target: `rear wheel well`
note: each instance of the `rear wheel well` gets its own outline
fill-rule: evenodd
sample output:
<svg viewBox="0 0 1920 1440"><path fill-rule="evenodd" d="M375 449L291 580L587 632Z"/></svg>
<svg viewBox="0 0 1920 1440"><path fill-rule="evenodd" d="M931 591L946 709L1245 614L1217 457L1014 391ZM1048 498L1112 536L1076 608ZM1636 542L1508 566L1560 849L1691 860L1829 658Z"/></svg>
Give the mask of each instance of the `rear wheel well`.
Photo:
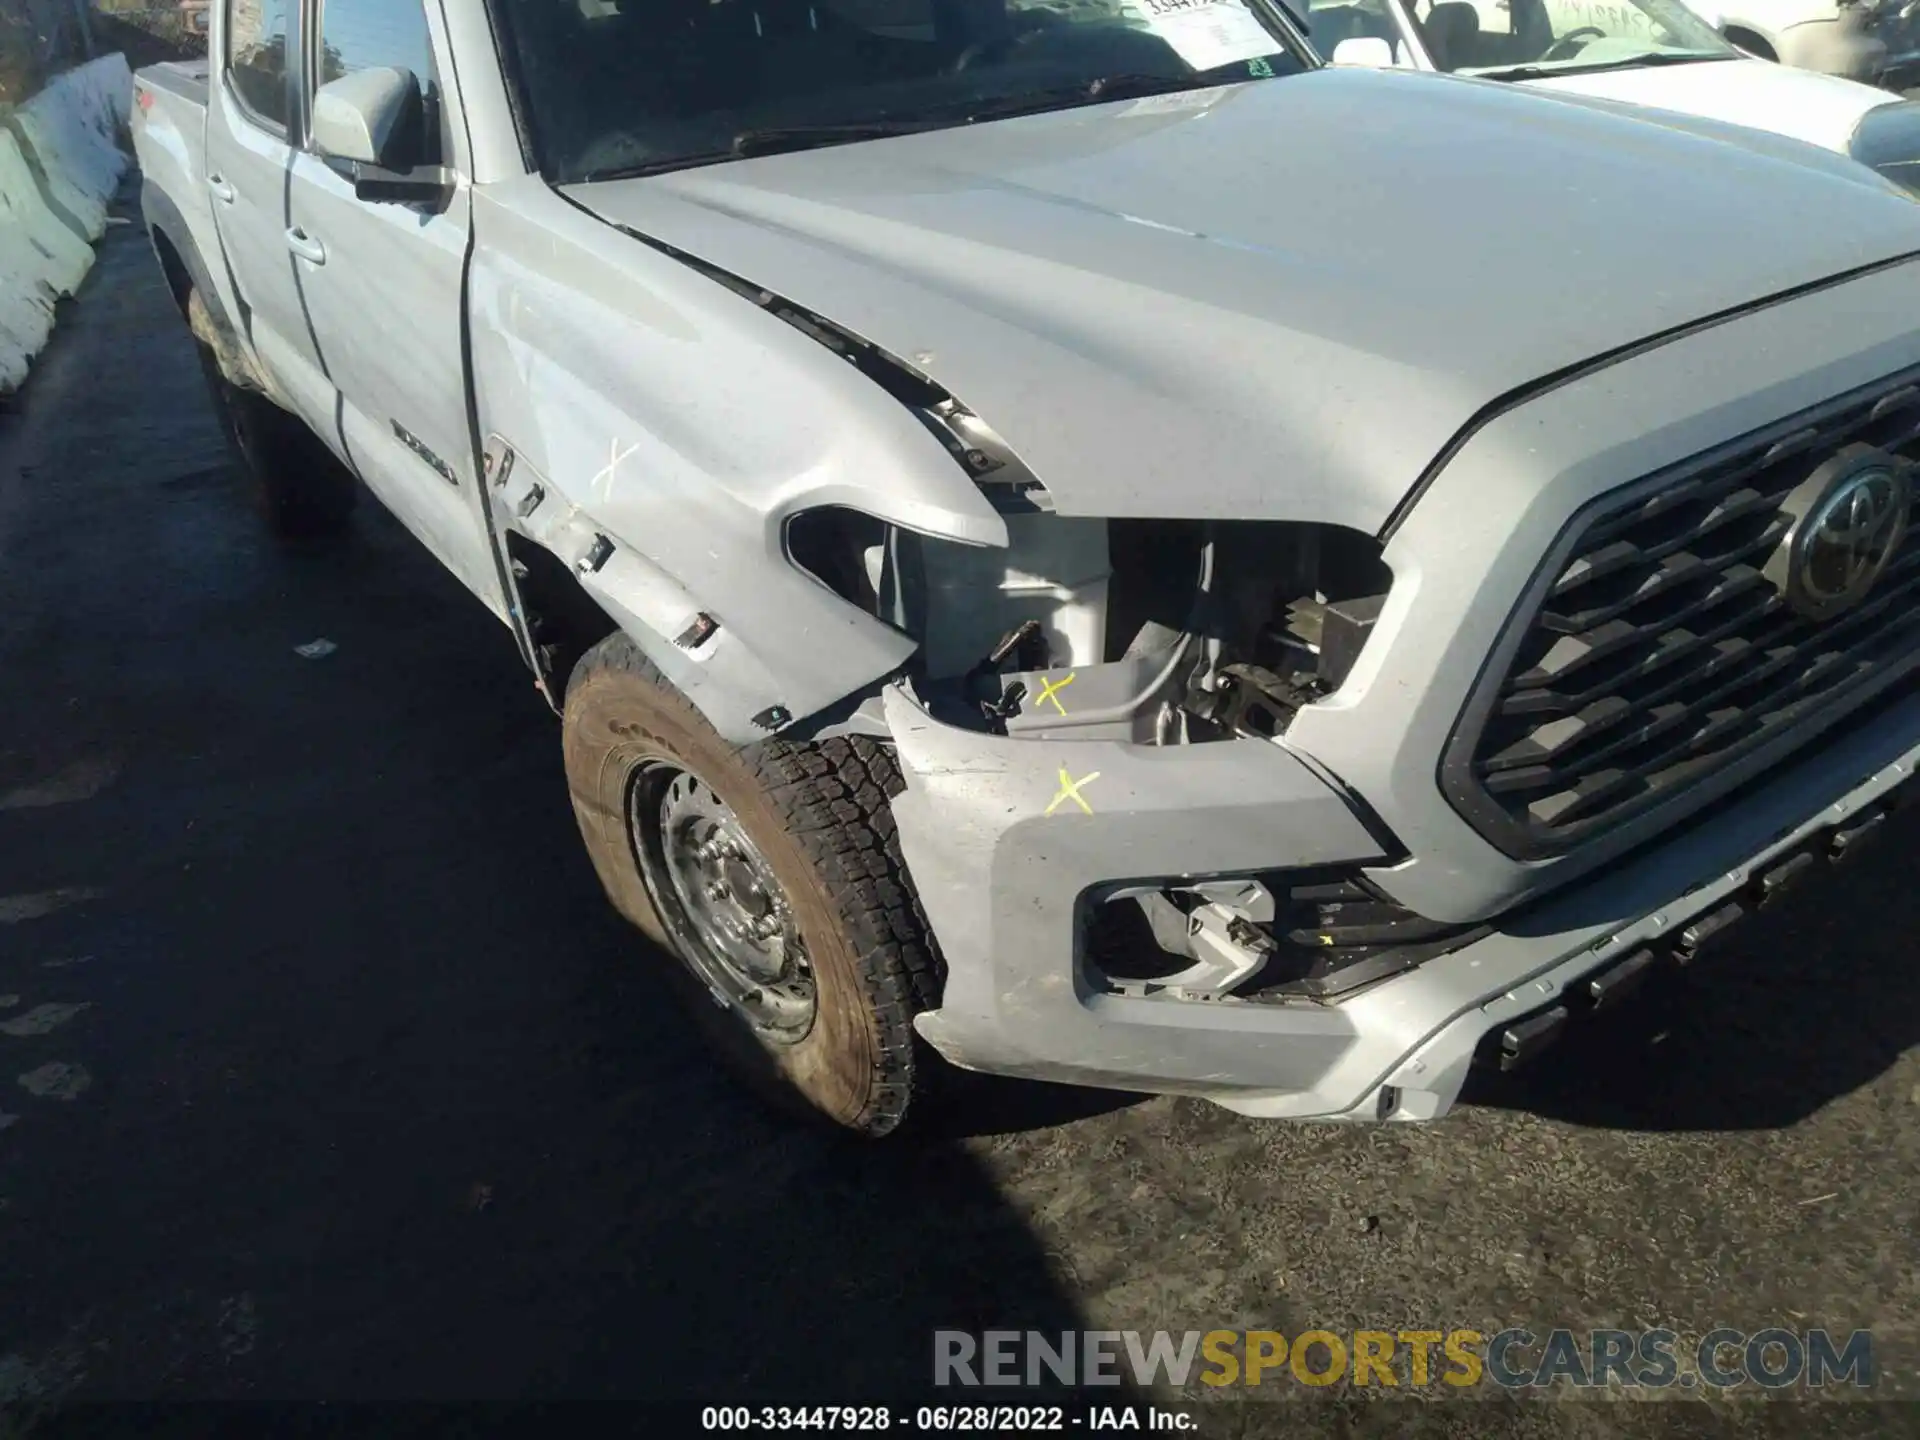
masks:
<svg viewBox="0 0 1920 1440"><path fill-rule="evenodd" d="M556 708L562 702L570 675L582 656L619 627L582 587L571 568L546 549L521 534L508 533L505 548L533 653L534 666Z"/></svg>
<svg viewBox="0 0 1920 1440"><path fill-rule="evenodd" d="M1778 62L1778 56L1773 46L1764 38L1754 31L1738 25L1729 25L1722 31L1728 42L1758 58Z"/></svg>

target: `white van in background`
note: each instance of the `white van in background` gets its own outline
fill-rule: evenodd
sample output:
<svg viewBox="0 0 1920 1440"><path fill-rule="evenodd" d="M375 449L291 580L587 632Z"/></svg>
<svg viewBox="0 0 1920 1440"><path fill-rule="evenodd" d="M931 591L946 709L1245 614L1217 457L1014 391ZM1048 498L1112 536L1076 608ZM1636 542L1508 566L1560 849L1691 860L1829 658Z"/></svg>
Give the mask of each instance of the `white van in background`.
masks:
<svg viewBox="0 0 1920 1440"><path fill-rule="evenodd" d="M1336 63L1425 69L1520 83L1669 110L1779 133L1853 156L1913 190L1920 191L1920 105L1857 81L1755 58L1732 45L1708 20L1675 0L1310 0L1309 25L1314 46Z"/></svg>
<svg viewBox="0 0 1920 1440"><path fill-rule="evenodd" d="M1747 0L1730 0L1718 8L1703 7L1703 13L1735 44L1757 57L1894 88L1904 88L1920 82L1920 5L1911 0Z"/></svg>

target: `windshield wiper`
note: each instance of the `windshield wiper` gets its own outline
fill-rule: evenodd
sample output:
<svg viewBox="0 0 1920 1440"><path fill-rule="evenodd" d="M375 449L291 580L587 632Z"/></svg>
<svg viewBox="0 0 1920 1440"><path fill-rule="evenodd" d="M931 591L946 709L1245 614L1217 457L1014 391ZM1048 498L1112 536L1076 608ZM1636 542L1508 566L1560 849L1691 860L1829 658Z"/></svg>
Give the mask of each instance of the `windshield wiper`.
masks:
<svg viewBox="0 0 1920 1440"><path fill-rule="evenodd" d="M642 177L741 159L904 135L1080 105L1217 87L1235 82L1125 72L1067 86L959 102L907 116L848 123L755 127L736 132L726 148L685 154L643 164L595 171L583 177L583 183Z"/></svg>
<svg viewBox="0 0 1920 1440"><path fill-rule="evenodd" d="M734 158L778 154L831 145L917 133L944 122L916 119L827 124L754 127L734 134L724 158Z"/></svg>
<svg viewBox="0 0 1920 1440"><path fill-rule="evenodd" d="M637 178L757 156L787 153L837 144L916 133L949 122L876 120L867 122L812 125L754 127L737 132L725 148L685 153L652 162L593 171L582 177L583 183Z"/></svg>
<svg viewBox="0 0 1920 1440"><path fill-rule="evenodd" d="M1236 82L1138 73L1123 73L1098 78L1071 86L1057 87L989 99L958 107L968 122L1026 114L1081 105L1216 88Z"/></svg>
<svg viewBox="0 0 1920 1440"><path fill-rule="evenodd" d="M853 123L762 127L745 130L734 136L729 153L734 156L762 155L822 145L888 137L1084 103L1095 103L1217 87L1224 82L1138 73L1122 73L1064 86L954 102L906 115Z"/></svg>
<svg viewBox="0 0 1920 1440"><path fill-rule="evenodd" d="M1705 52L1650 51L1640 54L1603 62L1550 65L1533 64L1469 72L1473 78L1507 81L1523 81L1561 76L1599 73L1614 70L1729 60L1739 56Z"/></svg>

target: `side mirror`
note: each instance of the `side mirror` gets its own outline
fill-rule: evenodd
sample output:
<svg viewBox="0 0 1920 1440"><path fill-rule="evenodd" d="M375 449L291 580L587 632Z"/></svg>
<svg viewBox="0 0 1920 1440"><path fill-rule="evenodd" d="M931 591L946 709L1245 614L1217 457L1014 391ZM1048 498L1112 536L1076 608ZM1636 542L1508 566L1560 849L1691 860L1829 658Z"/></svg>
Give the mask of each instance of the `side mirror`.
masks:
<svg viewBox="0 0 1920 1440"><path fill-rule="evenodd" d="M388 67L358 71L326 84L316 92L312 120L312 142L323 154L344 161L392 170L412 169L423 160L423 99L418 79L407 69Z"/></svg>
<svg viewBox="0 0 1920 1440"><path fill-rule="evenodd" d="M1335 65L1375 68L1392 68L1395 64L1392 46L1384 38L1365 36L1345 39L1337 44L1331 56L1331 63Z"/></svg>
<svg viewBox="0 0 1920 1440"><path fill-rule="evenodd" d="M349 168L357 197L365 201L438 202L452 189L448 172L430 163L427 109L418 78L408 69L387 67L358 71L328 83L315 93L311 126L313 146L325 157Z"/></svg>

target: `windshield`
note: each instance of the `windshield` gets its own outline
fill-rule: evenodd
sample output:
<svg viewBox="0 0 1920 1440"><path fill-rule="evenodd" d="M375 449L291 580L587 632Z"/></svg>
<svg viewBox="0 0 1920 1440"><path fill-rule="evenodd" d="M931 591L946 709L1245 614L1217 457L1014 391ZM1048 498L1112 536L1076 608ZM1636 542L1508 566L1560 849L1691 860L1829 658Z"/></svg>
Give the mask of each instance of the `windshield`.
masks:
<svg viewBox="0 0 1920 1440"><path fill-rule="evenodd" d="M559 183L599 179L992 119L1027 112L1299 73L1315 62L1293 46L1267 0L494 0L543 172Z"/></svg>
<svg viewBox="0 0 1920 1440"><path fill-rule="evenodd" d="M1635 65L1736 58L1739 53L1702 18L1675 0L1361 0L1357 3L1311 3L1311 39L1321 54L1331 56L1342 40L1371 36L1388 42L1397 64L1409 64L1402 20L1435 69L1496 78L1527 78Z"/></svg>

